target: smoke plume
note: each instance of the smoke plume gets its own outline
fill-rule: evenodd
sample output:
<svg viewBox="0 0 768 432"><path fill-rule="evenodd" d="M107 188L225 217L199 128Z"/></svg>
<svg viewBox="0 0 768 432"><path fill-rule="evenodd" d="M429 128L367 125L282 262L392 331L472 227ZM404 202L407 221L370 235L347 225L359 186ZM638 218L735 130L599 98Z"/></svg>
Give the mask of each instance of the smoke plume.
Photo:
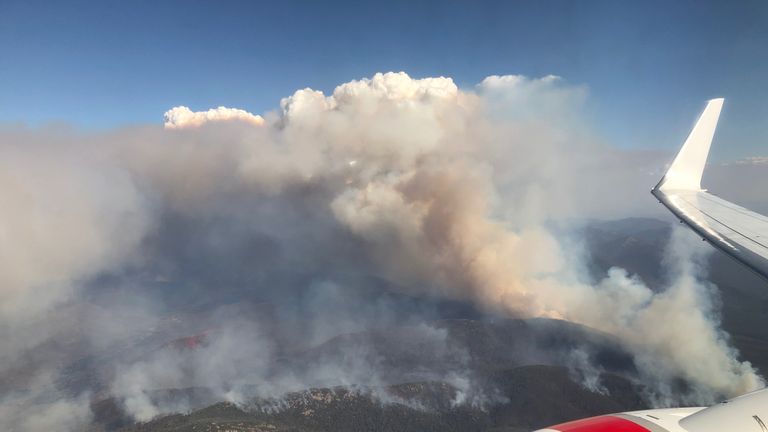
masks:
<svg viewBox="0 0 768 432"><path fill-rule="evenodd" d="M633 354L640 378L655 404L706 403L760 387L764 383L749 363L741 362L719 325L711 287L703 281L701 244L691 244L688 233L675 232L668 251L668 285L653 288L618 267L596 282L586 273L586 255L568 229L574 220L660 214L646 190L659 178L667 154L617 149L603 143L582 114L589 90L554 77L491 76L472 89L459 89L449 77L415 79L402 72L381 74L337 86L330 95L311 89L298 90L263 116L224 107L198 113L179 106L165 113L165 127L145 126L85 134L70 129L7 127L0 129L0 364L4 376L29 367L42 384L7 382L0 413L21 405L46 406L55 422L67 412L73 430L88 418L83 402L94 394L116 397L134 417L143 421L163 412L186 409L185 402L158 403L156 392L164 389L206 387L218 398L241 402L247 393L267 397L316 385L376 385L388 380L378 374L382 360L366 350L342 353L301 372L274 364L341 335L393 326L421 329L415 338L456 361L457 368L440 376L469 388L470 373L456 375L466 361L461 349L447 345L443 332L424 323L432 311L401 299L424 298L471 303L484 312L513 317L553 317L583 324L616 337ZM60 365L74 349L99 366L99 382L51 401L35 396L50 386L59 387ZM14 416L2 416L6 430L40 430ZM684 390L669 385L679 378L689 384ZM577 352L573 362L584 363L585 357ZM588 381L599 390L594 373Z"/></svg>
<svg viewBox="0 0 768 432"><path fill-rule="evenodd" d="M265 122L261 116L252 114L240 109L221 107L203 112L193 112L187 107L183 106L179 106L171 109L164 114L165 121L164 126L169 129L200 126L210 121L236 121L247 122L256 125L261 125Z"/></svg>

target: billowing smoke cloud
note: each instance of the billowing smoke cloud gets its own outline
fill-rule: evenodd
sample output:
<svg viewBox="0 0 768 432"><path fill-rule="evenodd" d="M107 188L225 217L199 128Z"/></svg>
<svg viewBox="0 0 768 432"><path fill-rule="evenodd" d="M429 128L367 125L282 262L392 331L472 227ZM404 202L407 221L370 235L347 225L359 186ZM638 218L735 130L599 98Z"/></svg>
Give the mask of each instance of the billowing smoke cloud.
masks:
<svg viewBox="0 0 768 432"><path fill-rule="evenodd" d="M4 133L0 150L0 189L3 210L0 215L0 333L3 347L0 356L4 365L10 364L28 348L44 341L72 321L73 317L59 316L52 308L77 296L85 280L100 273L118 268L130 260L149 225L145 198L135 186L129 174L110 161L93 154L87 156L84 148L77 145L61 146L46 133Z"/></svg>
<svg viewBox="0 0 768 432"><path fill-rule="evenodd" d="M215 121L219 122L224 121L237 121L246 122L255 125L261 125L265 122L261 116L252 114L244 110L224 107L220 107L202 112L193 112L188 107L182 106L178 106L169 110L164 114L165 128L172 129L176 128L201 126L207 122Z"/></svg>
<svg viewBox="0 0 768 432"><path fill-rule="evenodd" d="M27 384L29 391L16 395L5 395L0 406L0 424L5 430L14 431L32 431L55 430L73 431L86 429L92 418L90 403L91 394L87 392L82 393L74 397L70 397L60 392L50 374L38 374Z"/></svg>
<svg viewBox="0 0 768 432"><path fill-rule="evenodd" d="M492 76L470 90L460 90L450 78L414 79L403 73L387 73L340 85L329 95L307 88L281 100L279 110L259 116L226 107L199 113L180 106L165 113L165 128L147 126L87 136L69 131L9 129L0 131L0 192L5 210L0 214L0 268L1 372L10 373L50 341L63 358L71 352L61 335L81 335L77 347L93 353L89 360L102 365L99 385L67 395L75 421L83 418L80 401L92 392L115 396L139 420L187 405L159 404L155 392L169 388L206 387L221 399L241 401L249 384L251 394L266 395L317 385L376 385L387 380L377 374L380 359L366 350L312 365L301 374L289 367L277 371L274 364L345 334L406 324L423 329L421 342L444 346L444 334L413 317L416 306L403 304L399 296L468 301L491 313L520 317L554 317L580 323L617 337L632 354L650 398L660 405L679 402L704 403L759 387L763 382L748 363L740 362L719 326L709 292L714 289L701 282L701 248L688 245L685 234L676 234L669 249L669 286L654 290L622 269L612 269L603 280L592 281L585 270L585 254L566 232L569 221L581 218L660 214L646 191L659 177L666 155L637 151L620 151L600 142L580 114L589 92L555 77ZM456 359L456 368L437 377L466 383L470 376L454 374L466 363L461 349L445 347L434 349ZM60 373L59 362L47 354L35 364L35 377ZM239 301L248 306L236 313L211 313L212 306ZM85 319L53 321L50 314L76 314ZM16 395L5 397L6 407L33 399ZM684 389L672 388L669 383L683 378L689 385ZM591 387L600 390L595 374L586 374ZM161 345L177 338L189 348ZM25 430L16 420L6 428ZM577 351L574 363L586 361ZM66 410L54 405L52 415Z"/></svg>

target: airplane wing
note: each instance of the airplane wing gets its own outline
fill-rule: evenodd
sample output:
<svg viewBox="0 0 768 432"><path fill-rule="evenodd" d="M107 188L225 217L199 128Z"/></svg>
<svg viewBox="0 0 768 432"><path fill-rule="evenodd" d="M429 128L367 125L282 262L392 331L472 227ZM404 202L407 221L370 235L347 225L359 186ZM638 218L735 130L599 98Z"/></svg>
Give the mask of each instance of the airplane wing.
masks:
<svg viewBox="0 0 768 432"><path fill-rule="evenodd" d="M742 263L768 280L768 217L751 211L713 195L701 188L701 179L717 123L723 103L723 99L713 99L708 102L707 106L663 178L652 191L653 195L684 223L713 245Z"/></svg>

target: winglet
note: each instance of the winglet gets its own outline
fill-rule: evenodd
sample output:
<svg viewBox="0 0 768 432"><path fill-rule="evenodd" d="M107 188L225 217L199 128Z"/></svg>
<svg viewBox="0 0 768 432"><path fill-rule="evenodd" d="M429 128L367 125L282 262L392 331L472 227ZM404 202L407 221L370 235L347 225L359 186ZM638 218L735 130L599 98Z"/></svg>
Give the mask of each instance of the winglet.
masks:
<svg viewBox="0 0 768 432"><path fill-rule="evenodd" d="M654 189L663 190L701 190L701 179L723 103L723 97L710 100L682 147L664 176Z"/></svg>

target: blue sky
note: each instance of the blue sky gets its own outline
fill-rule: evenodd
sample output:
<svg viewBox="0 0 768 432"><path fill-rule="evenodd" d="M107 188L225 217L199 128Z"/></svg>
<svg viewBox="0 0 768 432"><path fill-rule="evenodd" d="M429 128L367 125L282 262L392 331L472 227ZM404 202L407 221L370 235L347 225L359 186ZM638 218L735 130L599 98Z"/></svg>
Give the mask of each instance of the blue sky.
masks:
<svg viewBox="0 0 768 432"><path fill-rule="evenodd" d="M340 83L382 71L405 71L415 77L443 75L453 77L461 87L470 87L491 74L559 75L569 82L589 87L588 115L607 142L624 147L675 149L679 145L707 99L721 95L728 99L713 155L719 159L768 154L768 102L768 2L643 1L576 1L554 0L494 2L472 1L389 1L385 2L341 1L91 1L51 2L0 0L0 122L22 122L33 125L64 121L89 130L139 123L160 123L165 109L182 104L198 110L223 105L242 108L258 113L277 107L280 98L307 86L327 92Z"/></svg>

